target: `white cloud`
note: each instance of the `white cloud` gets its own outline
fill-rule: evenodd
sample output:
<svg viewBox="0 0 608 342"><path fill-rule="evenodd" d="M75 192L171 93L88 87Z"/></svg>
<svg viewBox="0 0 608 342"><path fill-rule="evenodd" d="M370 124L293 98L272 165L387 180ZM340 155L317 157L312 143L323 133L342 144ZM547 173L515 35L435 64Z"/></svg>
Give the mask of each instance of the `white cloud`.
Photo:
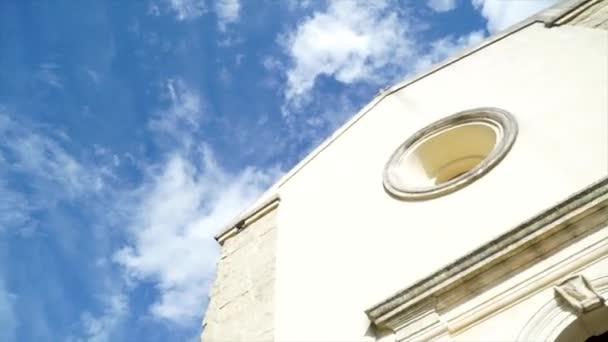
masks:
<svg viewBox="0 0 608 342"><path fill-rule="evenodd" d="M202 105L201 98L196 91L186 84L184 80L178 78L167 80L164 84L165 91L164 95L171 105L166 109L158 112L149 123L150 128L157 132L171 137L185 144L190 144L191 142L188 138L188 134L197 129L202 119Z"/></svg>
<svg viewBox="0 0 608 342"><path fill-rule="evenodd" d="M429 7L435 11L440 12L444 12L452 10L456 8L456 0L428 0L427 4Z"/></svg>
<svg viewBox="0 0 608 342"><path fill-rule="evenodd" d="M226 67L221 67L218 73L218 78L221 83L226 86L228 86L231 84L232 80L232 76L231 74Z"/></svg>
<svg viewBox="0 0 608 342"><path fill-rule="evenodd" d="M13 167L37 178L47 180L55 184L64 189L70 196L90 190L99 190L104 185L101 179L97 174L92 174L58 144L47 137L30 132L19 137L12 143L10 147L15 154L16 161Z"/></svg>
<svg viewBox="0 0 608 342"><path fill-rule="evenodd" d="M525 19L530 16L535 14L559 2L561 0L544 0L522 1L490 0L472 0L473 6L478 9L487 21L487 30L492 33L503 30Z"/></svg>
<svg viewBox="0 0 608 342"><path fill-rule="evenodd" d="M301 9L306 9L310 8L313 4L315 0L284 0L286 1L281 2L286 5L286 6L289 10L293 11Z"/></svg>
<svg viewBox="0 0 608 342"><path fill-rule="evenodd" d="M165 0L167 5L169 6L170 10L174 12L178 20L183 20L194 19L199 17L205 13L206 9L203 0ZM158 12L158 10L155 11Z"/></svg>
<svg viewBox="0 0 608 342"><path fill-rule="evenodd" d="M421 72L430 67L434 64L440 62L458 51L474 45L482 41L485 36L483 31L473 31L471 33L457 37L453 36L449 36L436 40L430 44L430 50L426 53L417 58L417 61L414 67L414 72Z"/></svg>
<svg viewBox="0 0 608 342"><path fill-rule="evenodd" d="M315 13L304 21L284 39L283 44L293 63L287 73L287 87L285 95L288 102L304 96L314 85L316 78L322 75L330 76L345 84L361 81L379 83L385 81L392 68L401 66L406 58L413 53L413 40L408 36L409 23L387 2L348 1L331 1L326 11Z"/></svg>
<svg viewBox="0 0 608 342"><path fill-rule="evenodd" d="M275 174L251 168L235 173L228 172L219 167L208 147L197 151L201 168L179 153L171 155L159 174L151 175L149 181L136 192L140 201L133 214L133 221L130 228L133 238L133 245L122 248L115 256L115 260L121 264L133 279L151 279L157 281L160 298L151 308L153 315L179 323L186 323L202 315L217 256L217 247L213 237L221 227L261 193L273 178ZM159 168L153 167L149 171L153 173Z"/></svg>
<svg viewBox="0 0 608 342"><path fill-rule="evenodd" d="M161 295L151 307L151 312L154 316L180 324L185 324L202 315L215 268L218 246L213 237L218 230L261 193L277 175L277 171L245 168L237 172L226 171L216 162L212 149L200 141L196 129L202 116L201 98L182 81L167 81L167 108L159 112L150 125L153 130L186 141L166 150L165 158L159 163L144 166L144 182L135 190L127 195L120 205L131 219L127 224L131 242L115 253L114 260L122 266L127 275L128 281L134 284L141 280L154 281Z"/></svg>
<svg viewBox="0 0 608 342"><path fill-rule="evenodd" d="M447 36L432 42L421 39L420 32L428 28L390 0L371 2L352 0L339 0L329 3L328 7L316 12L301 22L290 32L278 39L289 58L287 64L277 63L275 58L266 57L261 61L268 71L285 73L286 83L282 111L287 123L297 135L310 136L309 131L323 132L327 127L331 130L346 117L353 114L357 107L352 101L356 96L345 96L340 99L316 87L320 77L327 77L351 86L348 93L372 86L381 87L423 70L455 53L460 49L476 44L484 38L482 30L461 36ZM351 110L345 115L336 115L340 110L332 107L331 103L340 103L341 107ZM299 121L291 113L304 112L305 105L307 116ZM327 120L332 117L339 117L339 120ZM452 3L444 2L445 8ZM331 107L330 113L324 111Z"/></svg>
<svg viewBox="0 0 608 342"><path fill-rule="evenodd" d="M0 233L1 233L8 229L15 229L20 232L26 234L34 231L37 225L35 221L30 217L30 213L34 210L34 207L25 195L11 189L10 188L5 180L0 180Z"/></svg>
<svg viewBox="0 0 608 342"><path fill-rule="evenodd" d="M81 317L81 321L83 328L83 334L84 338L70 338L69 341L107 342L112 341L112 335L116 330L119 325L124 323L124 318L129 314L128 305L128 301L125 295L121 293L116 293L106 298L106 307L103 313L97 317L86 311Z"/></svg>
<svg viewBox="0 0 608 342"><path fill-rule="evenodd" d="M262 59L262 64L267 71L268 71L274 72L282 70L284 67L282 62L277 58L269 56L267 56Z"/></svg>
<svg viewBox="0 0 608 342"><path fill-rule="evenodd" d="M62 77L60 76L61 72L59 64L54 63L43 63L39 65L39 69L37 75L38 79L49 86L55 88L59 90L63 90L64 88Z"/></svg>
<svg viewBox="0 0 608 342"><path fill-rule="evenodd" d="M18 234L26 238L38 233L43 236L54 228L53 240L66 251L75 252L74 235L73 231L62 224L61 218L50 218L45 214L45 221L39 220L35 214L54 212L61 203L77 203L82 214L93 215L98 211L103 211L100 217L89 216L91 226L103 224L98 221L106 221L107 209L113 202L107 202L108 196L112 192L114 159L112 154L102 146L95 146L91 154L95 154L94 161L79 157L65 146L72 142L68 136L45 125L31 123L19 117L0 112L0 233ZM11 341L16 319L11 312L11 306L14 296L4 290L0 274L0 341ZM108 332L112 329L110 320L118 319L116 305L112 304L114 308L107 316L96 319L89 315L86 320L87 340L94 341L102 341L94 337L102 335L102 328ZM47 318L44 313L33 313L28 316L28 323L39 334L47 334ZM99 272L96 280L104 277L106 272ZM83 245L77 245L78 252L82 252ZM107 230L102 233L107 238Z"/></svg>
<svg viewBox="0 0 608 342"><path fill-rule="evenodd" d="M27 233L36 228L37 222L32 217L32 212L53 208L58 201L67 201L97 193L105 189L107 181L111 180L112 174L104 165L98 165L84 164L67 151L61 144L68 138L55 132L49 132L13 118L0 112L0 179L0 231L9 228L13 229L20 233ZM15 176L26 179L26 187L16 188L9 180Z"/></svg>
<svg viewBox="0 0 608 342"><path fill-rule="evenodd" d="M237 21L239 17L241 7L240 0L217 0L215 8L218 19L218 25L221 31L225 30L227 25Z"/></svg>
<svg viewBox="0 0 608 342"><path fill-rule="evenodd" d="M309 103L310 93L319 77L326 76L345 84L364 82L376 85L383 85L396 80L399 76L443 59L457 47L471 45L465 39L476 40L481 34L461 38L447 37L434 43L433 50L428 56L422 53L428 43L417 40L416 33L421 29L407 13L396 9L395 3L388 0L373 2L358 0L336 0L329 3L327 8L315 12L304 20L293 30L280 38L280 43L285 50L290 62L285 70L287 82L284 94L287 106L282 109L289 112L289 107ZM509 1L501 0L471 0L473 4L488 21L487 26L490 33L502 29L557 2L558 0ZM438 11L446 11L454 8L457 4L455 0L428 0L427 5ZM424 58L420 63L417 59Z"/></svg>

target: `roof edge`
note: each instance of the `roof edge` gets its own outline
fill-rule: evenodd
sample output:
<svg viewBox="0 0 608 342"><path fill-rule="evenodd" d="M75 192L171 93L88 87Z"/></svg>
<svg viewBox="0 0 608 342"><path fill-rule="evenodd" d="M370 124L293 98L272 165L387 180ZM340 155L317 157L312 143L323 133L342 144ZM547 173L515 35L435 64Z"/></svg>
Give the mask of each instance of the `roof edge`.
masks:
<svg viewBox="0 0 608 342"><path fill-rule="evenodd" d="M559 26L562 22L562 19L568 16L572 13L581 9L589 7L606 0L564 0L549 8L536 15L538 21L544 22L547 27Z"/></svg>
<svg viewBox="0 0 608 342"><path fill-rule="evenodd" d="M235 218L219 233L215 236L215 240L221 245L228 239L258 220L276 208L277 208L280 202L280 197L277 193L270 197L258 205L246 211Z"/></svg>

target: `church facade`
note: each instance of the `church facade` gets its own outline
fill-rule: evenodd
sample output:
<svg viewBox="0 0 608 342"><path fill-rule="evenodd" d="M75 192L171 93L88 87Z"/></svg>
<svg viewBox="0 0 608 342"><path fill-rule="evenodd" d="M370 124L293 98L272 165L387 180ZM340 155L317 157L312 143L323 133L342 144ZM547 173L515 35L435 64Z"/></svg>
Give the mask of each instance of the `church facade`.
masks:
<svg viewBox="0 0 608 342"><path fill-rule="evenodd" d="M427 72L383 91L270 189L251 207L215 236L221 247L221 255L203 326L202 341L376 341L593 341L608 336L608 54L608 0L567 0L487 40Z"/></svg>

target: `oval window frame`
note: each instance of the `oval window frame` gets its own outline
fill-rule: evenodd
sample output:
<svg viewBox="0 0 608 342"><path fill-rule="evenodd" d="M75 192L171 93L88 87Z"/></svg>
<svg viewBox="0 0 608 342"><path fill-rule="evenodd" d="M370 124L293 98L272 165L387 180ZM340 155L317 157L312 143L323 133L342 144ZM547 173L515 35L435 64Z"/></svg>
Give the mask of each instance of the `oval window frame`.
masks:
<svg viewBox="0 0 608 342"><path fill-rule="evenodd" d="M462 188L472 183L490 171L505 157L512 147L518 134L518 126L514 116L505 110L492 107L482 107L459 112L432 123L416 132L396 149L391 156L385 166L383 174L383 184L386 191L391 195L399 199L413 201L426 200L446 195ZM498 132L497 142L490 153L479 164L462 174L438 185L423 187L414 187L410 185L402 184L399 177L394 176L398 172L403 172L402 160L407 155L420 143L430 136L438 134L451 128L470 123L479 123L492 125Z"/></svg>

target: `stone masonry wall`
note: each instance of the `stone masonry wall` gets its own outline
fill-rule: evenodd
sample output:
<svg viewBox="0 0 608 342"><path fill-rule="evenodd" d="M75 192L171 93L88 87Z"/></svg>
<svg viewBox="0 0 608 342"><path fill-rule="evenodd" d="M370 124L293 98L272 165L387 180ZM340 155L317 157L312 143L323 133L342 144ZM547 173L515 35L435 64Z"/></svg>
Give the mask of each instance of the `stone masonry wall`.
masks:
<svg viewBox="0 0 608 342"><path fill-rule="evenodd" d="M203 331L200 339L205 342L226 341L271 341L274 337L274 300L276 233L276 208L223 243L215 281L210 293L210 300L203 324Z"/></svg>

